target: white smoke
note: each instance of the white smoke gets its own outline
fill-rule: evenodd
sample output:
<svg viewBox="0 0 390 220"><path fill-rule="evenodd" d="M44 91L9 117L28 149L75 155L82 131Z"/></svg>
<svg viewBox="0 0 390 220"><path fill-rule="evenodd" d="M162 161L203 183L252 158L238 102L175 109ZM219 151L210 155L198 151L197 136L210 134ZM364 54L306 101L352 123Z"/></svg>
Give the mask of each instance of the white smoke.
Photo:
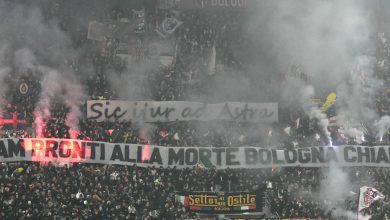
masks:
<svg viewBox="0 0 390 220"><path fill-rule="evenodd" d="M324 99L330 91L336 91L338 112L337 123L351 125L343 128L348 134L364 136L362 130L352 126L356 122L374 122L378 117L374 109L374 98L381 84L380 80L376 79L374 75L374 61L371 51L375 50L375 42L370 38L375 30L370 17L373 13L370 1L361 0L301 1L299 5L295 1L284 0L280 1L262 1L256 9L255 15L249 15L246 30L251 41L250 48L239 53L249 52L249 56L257 62L257 72L261 81L264 75L279 74L281 79L291 64L301 65L312 81L305 83L299 79L287 78L283 84L277 82L269 83L269 86L277 88L282 107L289 109L293 111L303 107L306 114L318 119L325 134L329 138L330 134L327 129L329 122L326 115L317 108L311 109L311 98L317 98ZM321 183L320 195L319 201L328 200L331 209L344 201L347 192L352 191L352 184L347 173L340 168L333 165L325 172L326 178ZM336 215L350 215L345 209L336 208ZM387 124L378 121L378 125Z"/></svg>
<svg viewBox="0 0 390 220"><path fill-rule="evenodd" d="M328 205L322 208L326 210L332 210L333 208L332 214L335 216L345 216L347 211L344 205L346 199L350 196L350 192L353 191L352 185L347 172L344 171L339 167L332 163L331 163L328 169L323 169L324 178L321 182L320 189L320 195L319 199L323 201Z"/></svg>
<svg viewBox="0 0 390 220"><path fill-rule="evenodd" d="M328 129L329 124L329 120L326 115L326 114L321 111L318 107L313 107L310 113L312 118L316 118L319 122L319 124L321 127L327 139L329 145L330 144L331 146L331 138L330 133Z"/></svg>
<svg viewBox="0 0 390 220"><path fill-rule="evenodd" d="M2 82L6 81L5 79L11 72L11 68L9 67L0 67L0 81ZM0 85L0 110L3 106L4 102L4 96L8 88L7 84L3 84L5 85Z"/></svg>
<svg viewBox="0 0 390 220"><path fill-rule="evenodd" d="M388 116L384 116L377 120L375 121L374 126L377 130L378 134L380 140L382 140L384 134L388 132L390 128L390 117Z"/></svg>
<svg viewBox="0 0 390 220"><path fill-rule="evenodd" d="M81 115L80 106L80 102L85 99L83 91L81 86L76 82L73 79L71 72L67 72L67 74L62 74L56 70L45 67L40 68L44 73L44 77L41 84L42 85L42 89L39 100L36 106L34 113L35 120L34 123L35 124L37 137L42 137L42 129L44 128L45 124L51 117L50 111L52 108L54 103L58 102L65 105L69 110L66 117L65 122L67 126L73 129L78 129L78 121Z"/></svg>
<svg viewBox="0 0 390 220"><path fill-rule="evenodd" d="M0 95L2 98L9 89L10 82L4 79L9 75L12 79L17 79L22 76L32 76L36 79L40 79L42 88L38 103L35 107L34 116L34 123L38 135L40 135L45 122L51 117L50 110L54 102L60 102L70 109L66 119L66 124L71 127L77 127L78 119L81 114L79 107L80 102L84 97L82 87L78 81L78 76L76 76L66 64L66 60L71 57L75 57L77 53L72 47L71 41L68 35L60 29L56 19L47 19L41 10L41 5L33 3L26 5L13 2L7 2L1 1L0 6Z"/></svg>
<svg viewBox="0 0 390 220"><path fill-rule="evenodd" d="M23 48L16 51L15 50L14 56L13 65L15 69L15 73L16 72L20 74L27 73L28 69L29 70L31 71L36 69L37 67L37 62L36 58L32 52L32 51L26 48Z"/></svg>
<svg viewBox="0 0 390 220"><path fill-rule="evenodd" d="M316 118L318 121L320 126L326 137L329 145L331 141L330 133L328 129L329 121L325 113L320 110L319 107L312 104L313 100L315 97L315 90L313 86L306 83L299 79L291 77L287 77L283 85L283 89L282 102L293 109L298 108L302 108L306 114L310 116L310 118ZM291 96L291 94L295 94L295 96Z"/></svg>
<svg viewBox="0 0 390 220"><path fill-rule="evenodd" d="M271 57L279 68L277 69L283 72L289 67L291 63L302 65L306 72L312 76L313 84L315 88L321 91L325 91L330 88L334 89L340 82L343 82L348 73L348 66L355 58L360 51L369 44L370 24L367 11L369 8L365 6L365 1L342 0L322 1L316 1L304 0L300 5L292 1L283 0L281 1L261 2L257 8L258 12L255 17L250 17L247 28L250 37L261 46L262 50L256 52L262 56ZM257 49L256 44L251 47ZM265 69L265 66L257 70Z"/></svg>
<svg viewBox="0 0 390 220"><path fill-rule="evenodd" d="M341 200L343 201L348 193L354 189L350 188L352 187L351 183L349 179L348 174L339 167L332 163L327 170L324 170L324 174L326 178L321 182L321 189L320 191L321 195L321 199L324 199L330 202L334 205L336 205Z"/></svg>
<svg viewBox="0 0 390 220"><path fill-rule="evenodd" d="M150 85L148 82L148 75L154 71L156 71L155 65L144 63L134 67L129 67L127 70L120 74L114 71L109 71L108 74L107 81L110 87L117 92L116 96L117 95L119 99L128 100L135 100L133 101L142 100L150 100Z"/></svg>
<svg viewBox="0 0 390 220"><path fill-rule="evenodd" d="M379 117L375 110L375 97L381 87L382 82L374 76L374 58L367 56L358 56L352 65L349 81L346 82L339 85L337 90L338 98L337 104L338 108L338 123L344 126L346 130L351 130L353 124L366 123L371 123ZM359 129L359 133L365 132Z"/></svg>
<svg viewBox="0 0 390 220"><path fill-rule="evenodd" d="M338 100L349 99L347 104L338 105L342 110L341 115L352 116L356 119L371 118L371 112L366 111L354 114L350 114L351 110L356 112L358 100L363 100L359 97L363 92L367 95L363 99L373 100L376 81L371 77L375 84L369 88L354 85L356 81L355 71L351 74L350 68L358 62L366 75L372 76L373 67L368 56L364 56L360 54L366 54L368 49L375 48L370 38L373 31L370 18L371 9L367 1L362 0L356 1L349 0L315 1L306 0L299 4L289 1L283 1L262 2L258 4L256 15L250 15L246 24L246 32L253 43L247 51L253 51L251 56L257 58L256 70L262 79L271 74L278 75L283 75L292 64L301 66L310 80L306 82L287 78L283 84L274 81L262 87L266 91L273 91L266 87L279 88L280 99L274 94L275 99L281 100L283 107L293 110L303 107L305 113L317 119L325 135L330 142L330 134L327 128L329 122L326 114L316 107L310 109L313 98L324 99L329 91L337 91ZM270 60L266 64L260 60ZM366 105L372 107L370 103Z"/></svg>
<svg viewBox="0 0 390 220"><path fill-rule="evenodd" d="M369 220L371 219L371 215L363 215L362 213L358 213L350 211L346 211L341 209L335 209L334 213L333 211L333 216L336 217L343 217L349 219Z"/></svg>

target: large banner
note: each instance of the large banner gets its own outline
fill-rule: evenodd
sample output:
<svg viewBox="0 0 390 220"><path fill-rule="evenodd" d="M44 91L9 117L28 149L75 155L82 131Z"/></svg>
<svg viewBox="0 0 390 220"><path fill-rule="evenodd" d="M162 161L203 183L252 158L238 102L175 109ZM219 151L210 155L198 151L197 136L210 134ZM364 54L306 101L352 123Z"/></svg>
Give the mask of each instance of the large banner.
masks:
<svg viewBox="0 0 390 220"><path fill-rule="evenodd" d="M112 101L106 100L101 101L89 100L87 103L87 115L88 119L95 120L99 122L108 121L114 122L117 121L134 121L157 122L187 121L192 120L206 121L215 120L224 120L244 122L266 122L270 123L278 121L278 103L251 103L231 102L211 104L197 102L175 101L165 101L161 102L149 101L120 101L116 100Z"/></svg>
<svg viewBox="0 0 390 220"><path fill-rule="evenodd" d="M93 40L102 41L105 37L108 38L118 39L121 42L128 42L130 37L131 38L135 36L135 26L134 22L103 22L91 21L89 24L87 38Z"/></svg>
<svg viewBox="0 0 390 220"><path fill-rule="evenodd" d="M199 9L202 10L240 10L252 8L257 5L256 4L257 0L181 0L177 2L177 4L180 9L191 10Z"/></svg>
<svg viewBox="0 0 390 220"><path fill-rule="evenodd" d="M328 167L331 163L341 166L360 166L383 167L390 167L390 146L377 146L373 147L361 146L316 147L281 150L245 146L239 147L218 148L202 147L173 147L149 145L123 144L117 143L94 142L66 139L26 139L0 139L0 162L21 161L38 161L58 163L76 162L85 163L111 164L128 165L136 165L142 167L168 167L180 169L185 168L192 168L200 163L212 165L217 169L235 168L259 168L282 167Z"/></svg>
<svg viewBox="0 0 390 220"><path fill-rule="evenodd" d="M261 195L256 195L255 193L241 192L191 192L189 193L181 193L175 196L176 202L180 202L186 207L193 211L197 212L218 214L219 213L223 213L227 214L232 213L236 213L261 211L262 204L261 203Z"/></svg>

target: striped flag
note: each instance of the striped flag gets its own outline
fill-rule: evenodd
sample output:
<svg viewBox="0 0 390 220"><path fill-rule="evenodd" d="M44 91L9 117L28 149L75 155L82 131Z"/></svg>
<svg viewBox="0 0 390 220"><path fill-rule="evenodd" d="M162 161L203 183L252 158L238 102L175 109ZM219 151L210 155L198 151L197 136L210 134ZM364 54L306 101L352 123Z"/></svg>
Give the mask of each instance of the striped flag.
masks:
<svg viewBox="0 0 390 220"><path fill-rule="evenodd" d="M188 196L175 195L175 202L179 203L179 202L185 206L189 205L188 204L188 198L189 200Z"/></svg>
<svg viewBox="0 0 390 220"><path fill-rule="evenodd" d="M378 200L380 200L384 198L384 195L376 189L371 187L364 186L360 188L359 202L359 206L358 210L359 212L371 206L371 204Z"/></svg>
<svg viewBox="0 0 390 220"><path fill-rule="evenodd" d="M233 210L249 210L256 209L256 205L251 205L249 206L239 206L233 207Z"/></svg>
<svg viewBox="0 0 390 220"><path fill-rule="evenodd" d="M203 211L212 211L213 209L212 207L208 206L190 206L190 210Z"/></svg>
<svg viewBox="0 0 390 220"><path fill-rule="evenodd" d="M296 133L296 129L293 127L289 126L285 128L284 127L284 132L290 137L295 137Z"/></svg>

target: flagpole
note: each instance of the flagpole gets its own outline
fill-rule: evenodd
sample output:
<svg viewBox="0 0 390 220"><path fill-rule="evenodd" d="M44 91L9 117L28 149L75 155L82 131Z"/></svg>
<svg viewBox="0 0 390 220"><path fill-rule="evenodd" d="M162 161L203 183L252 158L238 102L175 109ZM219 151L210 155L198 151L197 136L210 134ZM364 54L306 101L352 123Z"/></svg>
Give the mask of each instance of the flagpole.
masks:
<svg viewBox="0 0 390 220"><path fill-rule="evenodd" d="M359 214L359 209L360 199L360 195L361 191L360 193L360 188L359 186L358 200L358 205L357 209L356 220L358 220Z"/></svg>

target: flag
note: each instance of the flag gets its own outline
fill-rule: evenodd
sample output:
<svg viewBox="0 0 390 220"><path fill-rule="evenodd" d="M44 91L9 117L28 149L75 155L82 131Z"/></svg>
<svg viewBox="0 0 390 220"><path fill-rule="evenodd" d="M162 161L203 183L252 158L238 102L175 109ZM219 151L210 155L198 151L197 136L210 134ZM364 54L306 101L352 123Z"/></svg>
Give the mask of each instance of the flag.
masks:
<svg viewBox="0 0 390 220"><path fill-rule="evenodd" d="M111 136L114 130L115 129L109 129L105 131L106 133L107 134Z"/></svg>
<svg viewBox="0 0 390 220"><path fill-rule="evenodd" d="M205 158L201 158L203 159L200 159L199 164L200 168L205 169L207 169L212 168L213 164L210 162L211 161Z"/></svg>
<svg viewBox="0 0 390 220"><path fill-rule="evenodd" d="M266 128L265 131L265 137L268 138L272 136L272 129L270 128Z"/></svg>
<svg viewBox="0 0 390 220"><path fill-rule="evenodd" d="M337 94L335 92L331 92L327 97L325 101L322 105L320 109L322 112L326 112L331 107L335 104L337 98Z"/></svg>
<svg viewBox="0 0 390 220"><path fill-rule="evenodd" d="M102 41L101 40L100 50L100 54L102 57L106 57L109 56L108 40L108 39L104 37Z"/></svg>
<svg viewBox="0 0 390 220"><path fill-rule="evenodd" d="M256 209L256 205L248 205L246 206L237 206L233 207L233 210L251 210Z"/></svg>
<svg viewBox="0 0 390 220"><path fill-rule="evenodd" d="M177 132L173 135L173 140L177 140L175 141L180 140L180 138Z"/></svg>
<svg viewBox="0 0 390 220"><path fill-rule="evenodd" d="M172 8L176 6L178 2L178 0L157 0L157 8L160 9L167 10Z"/></svg>
<svg viewBox="0 0 390 220"><path fill-rule="evenodd" d="M195 169L196 174L200 174L202 170L207 169L209 169L213 167L213 165L208 159L202 158L204 159L200 159L199 163L196 164Z"/></svg>
<svg viewBox="0 0 390 220"><path fill-rule="evenodd" d="M359 203L358 211L360 212L365 209L369 207L373 202L384 198L384 195L381 193L376 189L371 187L364 186L360 188Z"/></svg>
<svg viewBox="0 0 390 220"><path fill-rule="evenodd" d="M161 180L160 177L154 180L155 185L160 185L161 184Z"/></svg>
<svg viewBox="0 0 390 220"><path fill-rule="evenodd" d="M107 23L93 21L91 22L90 23L89 21L87 38L93 40L100 41L104 39L104 36L107 36L108 31L109 33L109 28L107 24Z"/></svg>
<svg viewBox="0 0 390 220"><path fill-rule="evenodd" d="M265 131L265 141L267 145L268 145L272 136L272 129L270 128L266 128Z"/></svg>
<svg viewBox="0 0 390 220"><path fill-rule="evenodd" d="M133 15L135 19L135 33L144 33L146 29L145 14L145 10L143 9L139 10L133 10Z"/></svg>
<svg viewBox="0 0 390 220"><path fill-rule="evenodd" d="M334 127L338 126L337 121L337 116L333 116L328 118L329 122L328 127Z"/></svg>
<svg viewBox="0 0 390 220"><path fill-rule="evenodd" d="M161 36L164 38L165 38L173 34L176 30L179 27L184 23L175 18L165 18L161 23L156 29L156 32Z"/></svg>
<svg viewBox="0 0 390 220"><path fill-rule="evenodd" d="M15 113L4 112L3 111L2 116L0 119L0 125L3 130L11 130L15 131L22 130L26 130L26 120L23 114L14 112Z"/></svg>
<svg viewBox="0 0 390 220"><path fill-rule="evenodd" d="M178 44L175 45L175 50L173 60L173 64L176 64L178 56Z"/></svg>
<svg viewBox="0 0 390 220"><path fill-rule="evenodd" d="M171 56L165 55L167 56L160 56L160 64L165 67L168 67L172 65L174 60L174 58L175 57Z"/></svg>
<svg viewBox="0 0 390 220"><path fill-rule="evenodd" d="M160 135L163 139L164 138L170 134L166 131L164 130L162 130L159 132L159 137Z"/></svg>
<svg viewBox="0 0 390 220"><path fill-rule="evenodd" d="M289 126L285 128L284 131L289 137L295 137L296 133L296 128L294 127Z"/></svg>
<svg viewBox="0 0 390 220"><path fill-rule="evenodd" d="M19 90L22 95L28 94L27 93L29 88L27 83L23 80L22 81L19 86Z"/></svg>
<svg viewBox="0 0 390 220"><path fill-rule="evenodd" d="M175 195L175 202L179 203L179 202L183 204L185 206L189 205L188 204L188 200L189 200L188 196Z"/></svg>
<svg viewBox="0 0 390 220"><path fill-rule="evenodd" d="M215 44L214 42L212 49L209 62L208 67L208 75L210 75L210 76L215 74L216 72L216 51Z"/></svg>

